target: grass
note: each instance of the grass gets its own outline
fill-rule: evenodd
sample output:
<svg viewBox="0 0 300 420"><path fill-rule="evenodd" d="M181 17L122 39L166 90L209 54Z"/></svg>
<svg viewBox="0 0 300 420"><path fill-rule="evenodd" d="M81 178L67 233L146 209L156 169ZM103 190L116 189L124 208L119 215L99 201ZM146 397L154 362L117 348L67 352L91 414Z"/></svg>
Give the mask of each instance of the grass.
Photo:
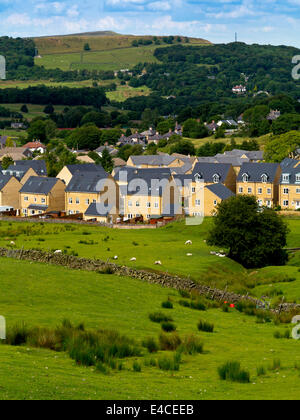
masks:
<svg viewBox="0 0 300 420"><path fill-rule="evenodd" d="M199 139L191 139L196 148L198 148L204 145L205 143L210 142L220 142L224 143L228 145L231 143L231 136L228 136L224 138L216 139L215 140L214 136L210 136L205 138ZM268 134L254 139L258 142L258 143L261 149L263 149L270 136L270 134ZM235 142L236 141L237 145L241 144L245 141L249 141L253 140L253 138L245 137L234 137Z"/></svg>
<svg viewBox="0 0 300 420"><path fill-rule="evenodd" d="M0 222L0 246L6 247L12 239L16 244L16 248L51 250L61 249L69 253L73 252L81 257L92 258L99 258L105 261L109 260L113 262L114 256L118 256L117 264L154 271L158 270L191 278L196 282L204 283L214 287L226 288L242 293L250 293L259 297L274 284L277 289L281 289L286 297L299 300L300 278L299 266L296 259L291 259L290 264L297 264L283 267L270 267L255 271L247 271L242 266L227 258L220 258L209 253L213 251L219 251L219 249L208 247L206 243L207 233L213 221L207 217L201 226L187 226L182 222L172 224L158 230L114 230L101 227L72 225L61 225L6 222ZM288 247L296 247L300 242L300 219L287 218L291 231L288 240ZM187 257L187 248L185 243L188 239L193 241L192 249L193 257ZM162 266L154 265L157 260L162 261ZM205 309L200 301L199 309ZM285 281L292 278L296 280L292 282ZM191 306L196 309L197 301ZM87 242L99 245L86 245ZM129 261L135 256L136 261ZM85 233L89 233L88 240ZM192 305L189 301L188 306Z"/></svg>
<svg viewBox="0 0 300 420"><path fill-rule="evenodd" d="M233 310L225 314L219 309L207 309L205 320L216 325L214 334L206 334L197 331L198 312L182 307L177 302L182 298L178 292L132 279L115 276L98 276L94 273L68 270L60 267L1 258L0 263L1 315L6 317L9 330L14 324L24 322L31 327L54 328L66 317L75 325L82 323L89 329L115 330L140 344L148 337L159 338L161 326L150 321L148 314L161 308L161 302L171 296L174 303L172 314L177 326L177 333L186 349L179 360L177 354L161 351L153 357L160 362L161 369L153 361L143 365L141 373L133 370L134 361L142 367L142 358L123 360L121 369L111 370L99 365L89 367L77 366L66 353L59 353L26 345L22 347L0 346L0 399L184 399L298 399L299 371L294 367L300 364L299 345L295 340L279 340L273 337L279 327L272 324L256 324L255 319ZM237 360L251 376L251 384L244 384L242 388L239 383L220 381L217 370L227 360ZM273 367L264 377L258 376L257 369L260 365ZM162 359L180 363L179 370L163 370L172 365ZM279 372L278 360L285 361ZM201 342L205 350L199 355L197 348L201 353ZM187 338L193 334L197 339ZM164 335L170 337L173 333Z"/></svg>

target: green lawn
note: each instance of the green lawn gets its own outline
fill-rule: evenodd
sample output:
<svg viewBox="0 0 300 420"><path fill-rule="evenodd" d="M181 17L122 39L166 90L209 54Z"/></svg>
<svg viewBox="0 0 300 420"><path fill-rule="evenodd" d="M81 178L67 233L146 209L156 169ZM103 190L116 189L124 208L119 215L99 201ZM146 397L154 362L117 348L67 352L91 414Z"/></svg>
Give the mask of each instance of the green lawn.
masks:
<svg viewBox="0 0 300 420"><path fill-rule="evenodd" d="M109 375L94 372L91 368L78 367L66 354L24 347L18 348L0 345L0 399L209 399L299 399L299 373L294 364L300 364L299 343L293 340L277 340L272 336L277 329L284 331L284 326L276 327L272 324L256 324L255 319L241 314L234 310L225 314L219 309L211 309L205 312L201 312L182 307L178 303L180 298L177 292L131 279L86 272L68 270L64 268L1 258L0 263L1 315L5 316L9 327L17 322L24 321L31 326L56 326L65 316L74 322L84 321L88 328L100 327L117 330L139 341L147 337L157 337L161 327L147 319L150 312L161 310L161 303L169 297L174 302L174 309L167 311L174 319L179 335L194 334L204 341L204 355L184 356L180 371L173 374L162 372L156 367L146 367L143 362L150 357L145 352L140 359L143 371L136 374L132 369L132 360L125 360L123 372L112 371ZM219 381L217 368L227 360L237 360L251 373L251 383L245 385ZM260 366L269 367L275 359L281 359L282 369L277 371L267 371L266 376L257 377L256 368ZM213 334L198 332L196 326L200 318L215 323L215 330Z"/></svg>

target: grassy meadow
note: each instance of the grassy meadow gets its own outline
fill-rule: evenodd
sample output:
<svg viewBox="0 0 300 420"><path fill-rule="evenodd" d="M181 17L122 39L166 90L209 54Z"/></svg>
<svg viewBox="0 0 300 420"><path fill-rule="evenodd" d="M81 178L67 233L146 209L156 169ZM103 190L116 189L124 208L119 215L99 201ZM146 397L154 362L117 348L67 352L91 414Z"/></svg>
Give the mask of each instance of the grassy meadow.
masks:
<svg viewBox="0 0 300 420"><path fill-rule="evenodd" d="M106 375L96 371L94 367L77 366L67 354L28 346L16 347L0 344L0 399L189 399L298 399L299 366L300 362L299 343L291 339L275 339L274 332L284 333L290 326L276 326L272 323L258 324L255 317L246 316L233 309L225 314L220 308L210 309L204 312L184 307L178 304L182 298L178 292L132 279L73 270L41 264L0 258L1 314L7 318L8 331L16 322L25 322L29 326L56 327L65 317L75 323L84 322L86 327L92 329L101 328L117 330L140 345L143 340L150 337L157 339L161 330L160 325L150 321L149 314L160 310L172 317L180 337L192 334L204 343L204 353L191 355L183 354L179 371L174 372L164 371L155 366L149 366L151 360L173 355L168 351L161 351L150 355L144 347L140 356L123 360L123 371L110 370ZM242 367L250 372L250 383L242 384L219 380L217 369L227 361L240 361ZM208 333L197 331L197 324L200 319L214 324L214 333ZM161 304L168 299L173 303L173 309L162 309ZM142 372L134 372L133 367L134 360L139 364ZM258 377L257 368L263 369L263 375Z"/></svg>

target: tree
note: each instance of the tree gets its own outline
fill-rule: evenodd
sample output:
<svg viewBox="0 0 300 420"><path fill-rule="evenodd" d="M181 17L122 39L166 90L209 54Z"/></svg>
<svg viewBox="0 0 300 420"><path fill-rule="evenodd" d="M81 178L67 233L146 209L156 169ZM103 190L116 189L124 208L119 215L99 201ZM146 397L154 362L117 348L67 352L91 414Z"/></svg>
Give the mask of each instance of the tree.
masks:
<svg viewBox="0 0 300 420"><path fill-rule="evenodd" d="M86 125L84 126L73 131L73 132L66 140L68 147L77 149L78 150L95 150L100 144L101 133L99 129L94 125Z"/></svg>
<svg viewBox="0 0 300 420"><path fill-rule="evenodd" d="M285 134L280 135L271 137L265 147L264 159L269 162L276 162L280 163L284 159L296 151L296 149L300 147L300 131L292 131Z"/></svg>
<svg viewBox="0 0 300 420"><path fill-rule="evenodd" d="M114 167L113 161L111 156L108 150L106 149L104 149L102 154L101 163L102 166L106 172L111 173Z"/></svg>
<svg viewBox="0 0 300 420"><path fill-rule="evenodd" d="M170 154L176 153L184 155L190 155L195 156L196 152L195 147L191 141L187 140L180 140L182 141L175 143L171 148Z"/></svg>
<svg viewBox="0 0 300 420"><path fill-rule="evenodd" d="M26 104L25 104L23 105L22 105L21 109L20 109L22 113L28 113L29 112L28 108Z"/></svg>
<svg viewBox="0 0 300 420"><path fill-rule="evenodd" d="M260 208L254 196L238 195L224 201L217 207L217 214L213 221L213 226L211 230L207 241L208 245L227 248L229 251L229 257L247 268L259 268L271 265L283 265L288 261L288 256L287 252L284 248L287 243L288 228L282 217L272 209L266 208Z"/></svg>
<svg viewBox="0 0 300 420"><path fill-rule="evenodd" d="M41 119L37 119L32 121L30 125L27 134L28 132L28 140L30 141L34 140L38 140L42 142L45 142L47 138L45 121Z"/></svg>
<svg viewBox="0 0 300 420"><path fill-rule="evenodd" d="M52 104L48 104L44 109L44 111L42 111L46 114L50 114L49 115L53 114L55 110Z"/></svg>
<svg viewBox="0 0 300 420"><path fill-rule="evenodd" d="M8 169L8 167L14 164L14 160L9 156L4 156L1 163L4 170Z"/></svg>

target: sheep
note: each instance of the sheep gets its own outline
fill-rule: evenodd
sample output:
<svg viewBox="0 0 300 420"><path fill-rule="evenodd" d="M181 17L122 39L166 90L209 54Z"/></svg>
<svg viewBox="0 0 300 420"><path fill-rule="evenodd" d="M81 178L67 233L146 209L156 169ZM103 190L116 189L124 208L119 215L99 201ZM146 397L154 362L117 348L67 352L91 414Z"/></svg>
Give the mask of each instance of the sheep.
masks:
<svg viewBox="0 0 300 420"><path fill-rule="evenodd" d="M13 240L12 242L11 240L10 245L15 246L15 242Z"/></svg>
<svg viewBox="0 0 300 420"><path fill-rule="evenodd" d="M132 262L136 261L136 258L135 257L131 258L130 262L131 261Z"/></svg>
<svg viewBox="0 0 300 420"><path fill-rule="evenodd" d="M187 240L189 241L186 241L185 245L192 245L192 241L191 240Z"/></svg>
<svg viewBox="0 0 300 420"><path fill-rule="evenodd" d="M157 261L156 260L155 265L162 265L161 261Z"/></svg>
<svg viewBox="0 0 300 420"><path fill-rule="evenodd" d="M189 257L193 256L193 254L189 253L186 255Z"/></svg>
<svg viewBox="0 0 300 420"><path fill-rule="evenodd" d="M114 260L118 260L118 256L114 256Z"/></svg>
<svg viewBox="0 0 300 420"><path fill-rule="evenodd" d="M62 250L57 250L53 253L56 254L61 254L62 252Z"/></svg>

